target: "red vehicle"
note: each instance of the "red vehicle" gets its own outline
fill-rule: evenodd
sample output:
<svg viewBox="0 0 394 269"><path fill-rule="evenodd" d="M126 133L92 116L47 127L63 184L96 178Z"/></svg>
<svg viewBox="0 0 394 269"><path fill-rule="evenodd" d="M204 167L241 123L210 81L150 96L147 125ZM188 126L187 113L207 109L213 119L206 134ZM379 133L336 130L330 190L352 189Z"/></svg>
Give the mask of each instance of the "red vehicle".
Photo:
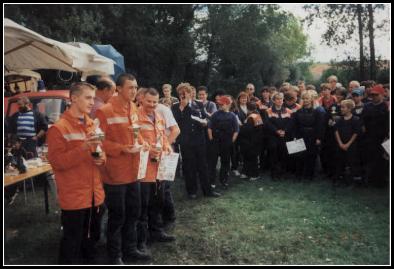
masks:
<svg viewBox="0 0 394 269"><path fill-rule="evenodd" d="M23 93L10 97L4 97L4 113L7 118L11 116L18 111L18 107L17 102L20 97L24 96L28 97L32 104L34 109L36 109L42 113L46 116L49 124L53 124L59 119L61 114L65 111L67 106L69 102L69 90L51 90L44 92L33 92Z"/></svg>

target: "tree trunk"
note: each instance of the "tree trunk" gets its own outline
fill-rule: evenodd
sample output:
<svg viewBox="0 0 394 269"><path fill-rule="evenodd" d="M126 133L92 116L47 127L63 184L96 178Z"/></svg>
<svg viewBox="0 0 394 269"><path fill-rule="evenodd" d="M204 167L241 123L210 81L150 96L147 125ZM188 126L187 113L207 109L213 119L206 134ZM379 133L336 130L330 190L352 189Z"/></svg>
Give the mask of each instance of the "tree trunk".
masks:
<svg viewBox="0 0 394 269"><path fill-rule="evenodd" d="M363 29L362 18L363 8L360 4L358 5L357 6L357 13L359 29L359 38L360 56L360 75L359 79L360 81L364 81L365 79L364 65L364 60L363 41Z"/></svg>
<svg viewBox="0 0 394 269"><path fill-rule="evenodd" d="M369 33L370 53L370 79L372 80L376 80L376 66L375 55L374 36L374 30L373 26L374 20L373 8L372 4L368 4L368 13L369 17L368 28Z"/></svg>

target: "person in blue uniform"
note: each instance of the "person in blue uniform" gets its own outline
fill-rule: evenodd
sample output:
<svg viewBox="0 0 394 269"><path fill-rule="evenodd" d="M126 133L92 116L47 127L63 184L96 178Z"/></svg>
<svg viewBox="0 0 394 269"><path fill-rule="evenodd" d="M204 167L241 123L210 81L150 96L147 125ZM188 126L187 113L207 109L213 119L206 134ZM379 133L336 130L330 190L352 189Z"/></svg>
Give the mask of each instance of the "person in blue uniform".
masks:
<svg viewBox="0 0 394 269"><path fill-rule="evenodd" d="M204 196L218 197L220 194L212 190L212 189L209 183L206 150L205 127L207 123L203 120L207 118L207 116L203 108L203 104L192 99L191 93L192 89L189 83L182 83L178 85L177 90L180 101L172 106L172 110L174 117L177 122L181 132L177 139L177 141L180 147L183 163L183 167L186 189L189 199L197 199L197 176L199 179Z"/></svg>
<svg viewBox="0 0 394 269"><path fill-rule="evenodd" d="M301 100L303 104L302 108L296 111L293 115L295 127L295 135L297 139L303 138L306 147L306 151L299 153L296 159L296 175L298 179L304 178L302 179L312 180L314 175L315 165L318 152L318 148L321 144L324 129L323 126L323 115L313 107L313 97L310 91L304 91L301 95Z"/></svg>
<svg viewBox="0 0 394 269"><path fill-rule="evenodd" d="M341 100L340 107L342 116L336 123L334 127L335 131L335 136L337 144L336 165L336 174L333 181L334 185L337 183L343 183L347 185L350 183L345 176L344 171L346 166L350 167L352 177L354 181L360 182L361 178L360 167L360 162L357 144L357 139L361 132L361 121L357 116L353 116L352 111L355 106L354 101L350 100Z"/></svg>
<svg viewBox="0 0 394 269"><path fill-rule="evenodd" d="M269 151L269 155L271 171L271 177L274 179L278 179L282 175L285 170L287 166L287 161L288 155L286 147L286 142L290 140L292 136L293 128L293 120L291 117L291 110L284 107L283 102L283 93L275 93L272 98L273 102L273 106L267 110L265 122L269 133L268 147Z"/></svg>
<svg viewBox="0 0 394 269"><path fill-rule="evenodd" d="M384 100L384 88L379 84L372 88L370 95L372 99L372 102L365 104L362 114L362 120L365 128L364 145L364 153L368 157L366 166L368 183L380 187L384 187L388 183L384 180L387 179L389 168L388 162L383 158L384 150L381 145L389 136L389 112L387 104Z"/></svg>
<svg viewBox="0 0 394 269"><path fill-rule="evenodd" d="M262 134L263 122L260 114L258 110L255 102L248 102L247 105L248 111L249 111L246 119L243 125L240 129L240 133L238 139L243 157L243 167L242 174L247 176L251 182L259 179L258 158L260 151L262 140Z"/></svg>
<svg viewBox="0 0 394 269"><path fill-rule="evenodd" d="M219 178L220 182L224 188L228 188L228 181L230 166L230 161L233 144L237 138L239 131L238 121L236 116L230 109L232 101L229 96L222 96L216 101L219 105L219 110L212 115L208 125L208 136L212 146L214 154L212 159L212 163L209 165L210 173L210 180L212 185L215 185L216 175L216 166L219 156L221 160L220 174Z"/></svg>

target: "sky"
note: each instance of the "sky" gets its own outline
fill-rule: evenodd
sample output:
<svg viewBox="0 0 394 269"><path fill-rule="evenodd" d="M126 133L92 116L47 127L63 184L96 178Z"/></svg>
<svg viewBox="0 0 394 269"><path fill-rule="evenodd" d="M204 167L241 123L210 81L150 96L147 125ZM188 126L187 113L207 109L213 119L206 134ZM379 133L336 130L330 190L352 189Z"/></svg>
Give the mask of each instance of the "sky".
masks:
<svg viewBox="0 0 394 269"><path fill-rule="evenodd" d="M346 58L346 52L357 57L359 55L358 40L357 35L355 43L350 41L347 44L335 47L330 47L321 42L322 40L321 36L325 31L324 23L320 23L316 20L312 26L310 27L303 25L303 31L307 34L309 43L312 46L311 59L316 62L330 62L330 60L342 60ZM390 37L391 32L375 37L375 50L376 58L380 56L384 59L390 60L390 46L391 42ZM286 11L290 12L300 19L305 18L308 13L301 7L305 4L279 4L280 7ZM384 11L376 12L375 16L374 16L377 22L390 18L390 10L391 6L387 5ZM365 44L369 44L369 39L364 39ZM391 29L391 20L390 22L390 31Z"/></svg>

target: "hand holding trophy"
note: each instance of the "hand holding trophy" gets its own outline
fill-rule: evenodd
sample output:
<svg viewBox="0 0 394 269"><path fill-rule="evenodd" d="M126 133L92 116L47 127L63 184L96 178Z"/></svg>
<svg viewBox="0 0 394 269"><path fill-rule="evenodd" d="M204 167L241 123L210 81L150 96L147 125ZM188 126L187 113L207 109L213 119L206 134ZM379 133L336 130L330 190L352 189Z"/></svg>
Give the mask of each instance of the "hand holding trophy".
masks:
<svg viewBox="0 0 394 269"><path fill-rule="evenodd" d="M139 132L141 127L137 123L133 123L131 127L129 128L132 130L134 143L131 148L131 153L136 153L140 151L143 145L139 144L138 139Z"/></svg>
<svg viewBox="0 0 394 269"><path fill-rule="evenodd" d="M99 126L100 124L100 122L98 118L97 117L94 121L95 130L93 135L90 138L89 136L89 140L97 140L101 142L103 140L104 140L105 135L104 133ZM91 154L93 157L98 159L99 158L102 156L102 150L99 143L96 148Z"/></svg>

